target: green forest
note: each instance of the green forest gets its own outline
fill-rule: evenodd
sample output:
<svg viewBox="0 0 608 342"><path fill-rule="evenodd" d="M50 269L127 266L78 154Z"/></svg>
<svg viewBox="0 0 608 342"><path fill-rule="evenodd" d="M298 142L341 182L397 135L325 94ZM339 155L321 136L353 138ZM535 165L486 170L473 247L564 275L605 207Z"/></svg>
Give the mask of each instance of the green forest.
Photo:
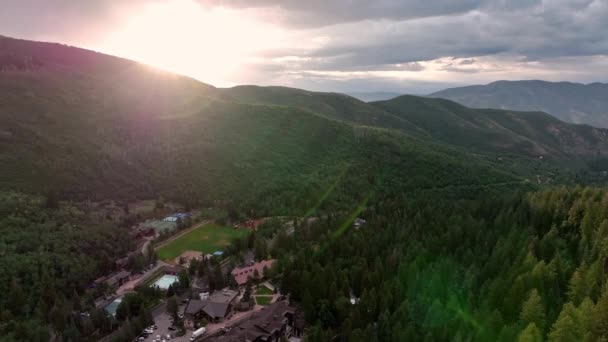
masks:
<svg viewBox="0 0 608 342"><path fill-rule="evenodd" d="M95 306L95 300L113 292L113 288L91 287L94 280L119 268L114 263L137 248L127 233L143 218L127 211L133 202L176 203L176 207L221 213L228 226L239 220L269 219L259 232L224 248L228 259L250 248L258 260L270 257L279 260L269 274L277 287L305 312L307 341L608 341L608 287L606 280L608 249L608 130L562 122L544 113L468 108L451 101L404 95L391 100L367 103L342 94L310 92L292 88L247 86L221 89L129 61L73 47L0 37L0 48L10 52L10 58L0 58L0 291L0 341L96 341L115 331L115 341L130 341L152 322L150 308L165 296L145 285L125 297L114 319ZM190 276L207 274L212 290L230 284L218 262L190 270ZM181 273L177 288L169 290L172 314L177 316L174 292L187 290L189 275ZM139 271L151 261L139 254L128 260ZM106 202L126 215L119 219L101 209ZM294 222L291 236L277 217ZM357 217L367 222L356 228L352 224Z"/></svg>
<svg viewBox="0 0 608 342"><path fill-rule="evenodd" d="M279 282L302 306L311 325L308 341L598 341L608 339L608 289L606 282L608 227L608 192L600 189L577 187L478 198L473 200L410 199L404 196L395 196L369 206L360 213L368 222L358 229L350 228L351 217L329 215L312 226L301 226L291 238L283 237L274 253L279 257ZM354 306L350 301L351 296L357 300Z"/></svg>

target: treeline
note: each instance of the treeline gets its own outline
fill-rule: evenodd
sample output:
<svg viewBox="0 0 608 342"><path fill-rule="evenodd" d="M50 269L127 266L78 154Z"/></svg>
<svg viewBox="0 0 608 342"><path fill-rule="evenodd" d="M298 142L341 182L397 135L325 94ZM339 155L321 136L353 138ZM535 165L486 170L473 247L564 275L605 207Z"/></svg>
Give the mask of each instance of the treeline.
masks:
<svg viewBox="0 0 608 342"><path fill-rule="evenodd" d="M60 205L51 195L48 199L4 191L0 196L0 294L0 341L48 341L52 335L66 341L95 340L113 329L103 310L94 310L94 300L108 290L102 287L90 288L93 280L114 270L115 260L125 255L133 246L124 230L109 223L91 222L84 212L68 204Z"/></svg>
<svg viewBox="0 0 608 342"><path fill-rule="evenodd" d="M359 214L368 222L356 230L348 218L329 215L312 224L299 226L293 236L274 247L281 248L277 281L303 308L309 325L308 341L597 341L608 339L608 289L606 282L608 247L608 191L599 189L577 187L465 200L415 200L402 196L385 199L367 207Z"/></svg>

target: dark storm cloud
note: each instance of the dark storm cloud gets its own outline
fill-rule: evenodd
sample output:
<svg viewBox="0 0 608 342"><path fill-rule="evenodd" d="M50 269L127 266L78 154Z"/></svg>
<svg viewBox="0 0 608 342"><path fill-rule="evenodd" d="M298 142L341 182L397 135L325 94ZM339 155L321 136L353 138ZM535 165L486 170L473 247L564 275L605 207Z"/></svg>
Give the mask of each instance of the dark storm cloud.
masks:
<svg viewBox="0 0 608 342"><path fill-rule="evenodd" d="M464 58L502 54L520 55L530 60L570 56L608 55L608 0L576 0L572 1L554 0L542 3L535 1L517 1L509 4L505 1L488 1L479 4L479 9L464 14L448 16L439 16L410 20L377 21L367 20L341 24L317 29L317 33L330 37L331 42L325 46L308 52L307 56L312 57L309 66L321 70L346 70L431 60L443 57L457 57Z"/></svg>
<svg viewBox="0 0 608 342"><path fill-rule="evenodd" d="M464 13L483 6L485 1L481 0L436 0L432 1L410 0L310 0L306 1L300 0L198 0L202 4L208 6L221 6L247 8L273 8L284 11L283 23L291 26L302 27L315 27L356 21L384 19L395 20L402 20L434 16L440 16Z"/></svg>

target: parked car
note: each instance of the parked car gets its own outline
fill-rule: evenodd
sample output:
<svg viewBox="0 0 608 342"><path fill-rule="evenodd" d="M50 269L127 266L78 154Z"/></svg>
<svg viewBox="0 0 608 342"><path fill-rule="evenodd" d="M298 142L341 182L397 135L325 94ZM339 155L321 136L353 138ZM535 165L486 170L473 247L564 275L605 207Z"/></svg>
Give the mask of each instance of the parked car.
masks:
<svg viewBox="0 0 608 342"><path fill-rule="evenodd" d="M166 335L166 340L171 340L171 335L169 334Z"/></svg>
<svg viewBox="0 0 608 342"><path fill-rule="evenodd" d="M168 327L168 330L172 331L176 330L176 327L172 325Z"/></svg>

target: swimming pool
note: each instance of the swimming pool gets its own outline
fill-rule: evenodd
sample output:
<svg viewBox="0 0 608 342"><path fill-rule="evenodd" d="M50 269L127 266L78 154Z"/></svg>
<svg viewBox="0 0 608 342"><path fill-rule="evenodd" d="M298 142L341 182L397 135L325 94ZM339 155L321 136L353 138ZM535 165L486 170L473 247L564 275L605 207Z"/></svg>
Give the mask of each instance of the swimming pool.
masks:
<svg viewBox="0 0 608 342"><path fill-rule="evenodd" d="M112 316L115 316L116 312L118 307L122 301L122 298L118 298L113 301L113 302L109 304L104 308L107 313Z"/></svg>
<svg viewBox="0 0 608 342"><path fill-rule="evenodd" d="M174 275L165 274L160 278L153 283L152 286L156 286L160 288L161 289L165 290L169 288L169 286L177 282L178 281L178 277Z"/></svg>

